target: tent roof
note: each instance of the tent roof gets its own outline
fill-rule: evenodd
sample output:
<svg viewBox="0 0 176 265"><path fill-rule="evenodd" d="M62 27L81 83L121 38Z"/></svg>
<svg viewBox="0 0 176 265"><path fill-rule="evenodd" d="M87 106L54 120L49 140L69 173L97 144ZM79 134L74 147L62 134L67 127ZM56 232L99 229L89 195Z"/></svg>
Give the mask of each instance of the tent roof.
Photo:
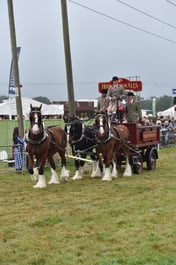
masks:
<svg viewBox="0 0 176 265"><path fill-rule="evenodd" d="M160 116L167 116L174 117L175 107L176 106L173 106L163 111L158 112L157 115Z"/></svg>
<svg viewBox="0 0 176 265"><path fill-rule="evenodd" d="M34 100L30 98L24 98L26 97L22 98L22 108L23 114L26 118L27 117L29 116L30 108L30 104L32 104L32 106L36 106L37 107L41 105L42 103L42 114L45 115L63 115L64 113L64 105L45 104L38 101ZM16 115L16 99L14 98L3 102L3 103L0 104L0 115Z"/></svg>

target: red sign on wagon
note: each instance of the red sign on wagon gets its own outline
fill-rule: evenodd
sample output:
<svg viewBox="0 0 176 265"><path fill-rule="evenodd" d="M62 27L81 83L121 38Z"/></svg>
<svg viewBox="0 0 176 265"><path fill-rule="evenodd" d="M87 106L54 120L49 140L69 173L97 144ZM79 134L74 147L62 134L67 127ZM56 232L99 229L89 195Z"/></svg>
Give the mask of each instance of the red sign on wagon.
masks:
<svg viewBox="0 0 176 265"><path fill-rule="evenodd" d="M132 81L125 78L119 78L118 83L118 84L123 86L125 90L131 90L135 92L139 92L142 91L142 82L140 81ZM110 82L102 82L98 83L98 90L101 94L101 92L103 89L107 89L107 91L112 84L112 81L108 81Z"/></svg>

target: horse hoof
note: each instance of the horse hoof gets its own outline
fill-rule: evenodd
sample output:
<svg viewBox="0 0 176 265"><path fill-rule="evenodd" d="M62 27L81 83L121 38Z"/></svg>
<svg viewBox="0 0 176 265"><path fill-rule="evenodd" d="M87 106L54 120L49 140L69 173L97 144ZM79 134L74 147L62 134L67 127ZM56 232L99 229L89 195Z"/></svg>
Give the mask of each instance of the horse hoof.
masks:
<svg viewBox="0 0 176 265"><path fill-rule="evenodd" d="M112 181L112 178L102 178L102 181Z"/></svg>
<svg viewBox="0 0 176 265"><path fill-rule="evenodd" d="M39 185L37 184L32 187L34 188L44 188L48 185L44 184L46 185Z"/></svg>
<svg viewBox="0 0 176 265"><path fill-rule="evenodd" d="M75 176L71 179L76 180L84 178L81 176Z"/></svg>
<svg viewBox="0 0 176 265"><path fill-rule="evenodd" d="M119 177L117 175L113 175L112 178L115 179Z"/></svg>
<svg viewBox="0 0 176 265"><path fill-rule="evenodd" d="M31 175L31 180L33 181L37 181L38 179L38 177L34 175Z"/></svg>
<svg viewBox="0 0 176 265"><path fill-rule="evenodd" d="M60 175L60 179L64 181L68 181L69 180L69 176L64 176Z"/></svg>
<svg viewBox="0 0 176 265"><path fill-rule="evenodd" d="M54 184L60 184L60 182L58 181L54 181L50 180L48 183L49 185Z"/></svg>

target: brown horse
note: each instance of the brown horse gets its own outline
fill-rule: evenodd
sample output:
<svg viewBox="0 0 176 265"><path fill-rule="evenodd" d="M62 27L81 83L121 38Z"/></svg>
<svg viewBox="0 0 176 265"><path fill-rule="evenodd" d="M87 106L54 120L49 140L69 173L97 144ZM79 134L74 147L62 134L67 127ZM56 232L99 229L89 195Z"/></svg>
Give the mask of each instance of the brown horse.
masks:
<svg viewBox="0 0 176 265"><path fill-rule="evenodd" d="M50 164L51 168L51 174L52 172L51 178L48 184L59 184L59 180L58 176L56 172L56 166L53 158L54 154L59 153L61 160L61 164L62 168L60 177L67 179L70 173L66 169L66 162L65 153L67 142L66 134L64 130L57 126L50 126L45 128L42 118L41 109L42 105L41 103L40 107L34 107L30 104L30 112L29 116L30 120L30 127L28 132L26 138L27 145L26 150L28 154L28 170L31 175L32 179L37 175L37 179L38 179L37 183L32 187L37 188L41 188L46 187L46 179L44 175L44 167L47 159ZM36 166L38 169L37 174L36 173ZM35 165L34 160L37 160Z"/></svg>
<svg viewBox="0 0 176 265"><path fill-rule="evenodd" d="M118 159L118 155L121 150L123 150L126 160L126 167L123 176L131 176L132 172L131 167L129 163L129 145L128 145L130 138L129 130L128 129L125 125L121 124L111 123L108 118L109 117L105 114L101 114L101 113L96 116L95 121L96 128L97 148L97 153L102 155L104 164L105 164L105 173L102 179L104 181L111 181L113 177L117 177L116 163ZM112 172L111 172L110 168L113 163L113 168Z"/></svg>

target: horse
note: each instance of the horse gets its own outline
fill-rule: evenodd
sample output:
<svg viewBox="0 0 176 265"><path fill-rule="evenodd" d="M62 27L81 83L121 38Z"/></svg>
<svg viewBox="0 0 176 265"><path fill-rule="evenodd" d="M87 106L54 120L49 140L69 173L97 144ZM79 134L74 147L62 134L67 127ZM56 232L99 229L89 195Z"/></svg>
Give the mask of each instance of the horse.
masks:
<svg viewBox="0 0 176 265"><path fill-rule="evenodd" d="M46 178L44 175L44 167L47 159L51 167L51 178L48 184L60 184L59 178L56 172L56 166L53 157L56 153L59 153L61 160L61 172L60 177L67 181L69 176L69 172L66 168L66 159L65 155L67 142L67 138L66 134L64 130L58 126L49 126L45 128L45 126L42 120L42 112L41 114L42 103L39 107L35 107L30 104L30 111L29 115L30 123L30 127L27 133L26 138L26 144L27 142L26 151L28 154L28 171L31 175L32 180L38 180L34 188L42 188L46 187ZM36 166L38 170L36 174ZM37 179L35 178L37 174Z"/></svg>
<svg viewBox="0 0 176 265"><path fill-rule="evenodd" d="M132 171L131 166L129 162L129 150L130 134L128 128L124 125L119 123L111 122L109 119L108 115L104 113L100 113L96 115L95 120L96 133L97 145L97 151L99 154L101 153L103 157L103 161L105 165L105 173L102 179L104 181L111 181L113 177L117 177L118 176L117 167L116 169L118 158L118 152L123 151L126 159L126 165L125 170L123 174L123 176L130 176L132 175ZM112 164L113 166L112 173L110 169L110 168Z"/></svg>
<svg viewBox="0 0 176 265"><path fill-rule="evenodd" d="M91 175L92 179L94 177L101 177L101 172L103 171L103 167L98 165L97 160L96 152L94 152L94 148L96 147L95 130L94 126L86 126L81 120L74 116L72 117L64 117L65 125L65 130L67 133L68 137L68 141L71 147L73 157L75 158L74 162L75 166L75 173L72 179L74 180L81 179L83 178L84 168L83 168L85 164L86 158L89 154L93 162L93 169Z"/></svg>

